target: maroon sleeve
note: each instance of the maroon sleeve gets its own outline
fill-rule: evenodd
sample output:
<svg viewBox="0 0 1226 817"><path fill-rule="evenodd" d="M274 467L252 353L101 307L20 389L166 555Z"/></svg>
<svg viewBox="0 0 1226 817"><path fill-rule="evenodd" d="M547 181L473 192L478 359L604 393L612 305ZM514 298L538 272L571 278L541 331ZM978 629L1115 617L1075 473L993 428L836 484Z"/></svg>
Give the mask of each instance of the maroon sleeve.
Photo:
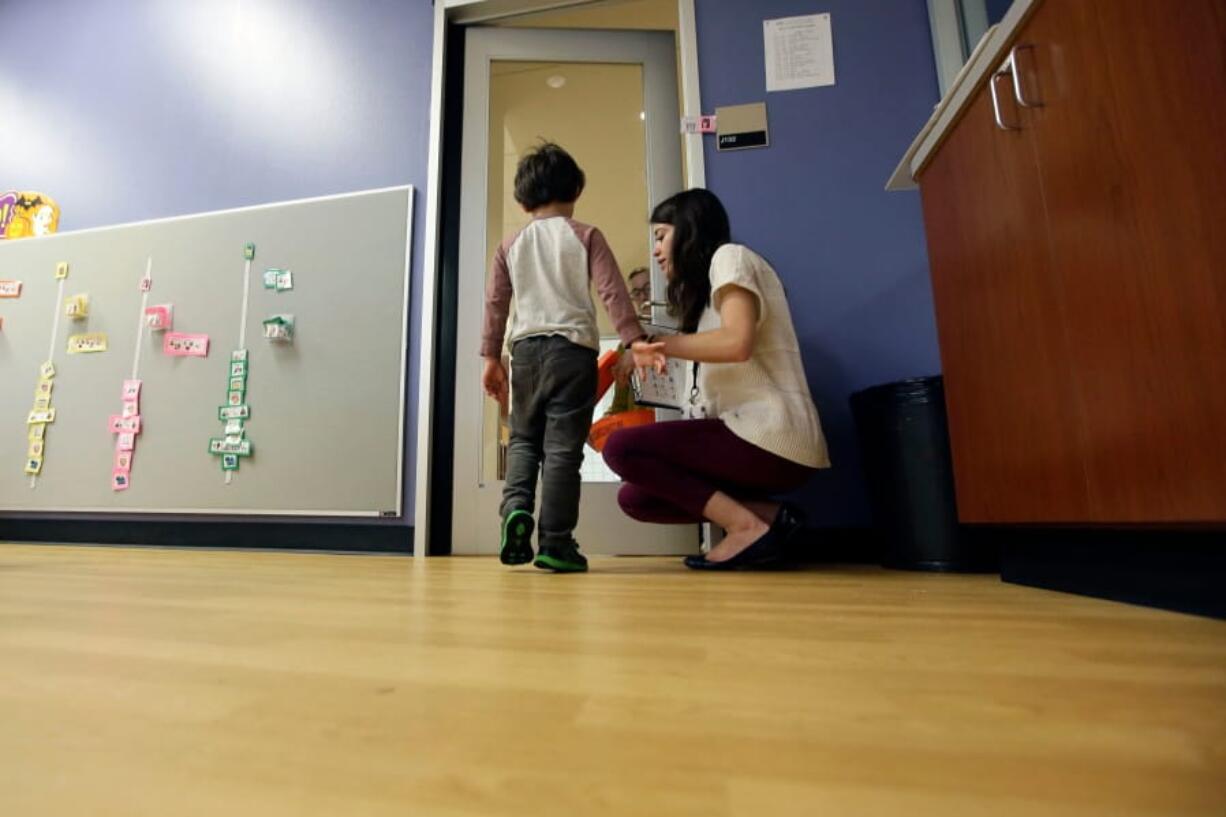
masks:
<svg viewBox="0 0 1226 817"><path fill-rule="evenodd" d="M622 342L628 346L644 334L616 260L603 235L597 228L589 227L585 242L588 250L590 276L604 304L607 313Z"/></svg>
<svg viewBox="0 0 1226 817"><path fill-rule="evenodd" d="M482 357L501 358L512 288L507 259L507 242L502 242L495 253L486 287L485 305L480 353Z"/></svg>

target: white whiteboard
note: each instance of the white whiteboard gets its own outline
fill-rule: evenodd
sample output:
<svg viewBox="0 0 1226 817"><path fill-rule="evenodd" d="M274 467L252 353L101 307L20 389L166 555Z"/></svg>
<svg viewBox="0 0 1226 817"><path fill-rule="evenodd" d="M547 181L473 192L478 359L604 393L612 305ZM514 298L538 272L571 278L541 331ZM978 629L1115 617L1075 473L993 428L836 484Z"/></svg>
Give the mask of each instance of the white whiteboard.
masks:
<svg viewBox="0 0 1226 817"><path fill-rule="evenodd" d="M399 516L402 512L412 188L406 186L67 233L42 238L0 242L0 280L21 280L21 296L0 300L0 511ZM232 351L240 346L247 242L256 244L246 289L248 372L242 399L251 412L243 430L253 449L226 481L220 457L209 453L210 440L224 437L217 409L227 402ZM141 431L136 438L128 489L115 492L112 482L117 437L108 427L110 415L121 414L121 389L136 363L139 367ZM43 468L35 479L25 472L29 447L27 420L49 349L55 370L51 400L56 420L46 426ZM141 327L144 296L148 305L173 304L174 331L209 335L208 357L174 357L163 354L163 334ZM295 337L290 345L264 339L261 321L279 313L294 315ZM106 333L108 350L97 354L66 354L70 334ZM262 286L267 268L291 269L294 288L281 292ZM88 293L89 317L75 321L64 315L66 299ZM69 264L62 291L55 268ZM147 294L140 290L148 268L151 285Z"/></svg>

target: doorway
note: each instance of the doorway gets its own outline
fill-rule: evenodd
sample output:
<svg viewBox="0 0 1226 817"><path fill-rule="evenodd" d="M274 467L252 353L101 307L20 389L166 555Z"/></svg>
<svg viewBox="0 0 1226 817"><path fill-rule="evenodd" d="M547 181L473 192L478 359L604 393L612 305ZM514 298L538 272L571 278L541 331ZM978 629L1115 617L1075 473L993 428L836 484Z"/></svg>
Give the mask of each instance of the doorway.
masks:
<svg viewBox="0 0 1226 817"><path fill-rule="evenodd" d="M683 188L675 39L669 32L587 31L471 27L465 34L465 76L457 301L452 536L454 553L496 553L499 505L505 468L506 419L481 392L477 348L488 264L500 240L526 223L527 217L511 195L517 157L542 139L557 142L571 152L587 174L587 187L576 208L575 219L598 226L606 236L624 274L642 266L651 270L649 216L653 204ZM585 448L580 523L575 536L590 554L669 554L695 552L698 526L649 526L625 518L616 504L618 481L591 447ZM599 307L602 350L617 347L617 337ZM662 292L659 270L652 270L653 292Z"/></svg>

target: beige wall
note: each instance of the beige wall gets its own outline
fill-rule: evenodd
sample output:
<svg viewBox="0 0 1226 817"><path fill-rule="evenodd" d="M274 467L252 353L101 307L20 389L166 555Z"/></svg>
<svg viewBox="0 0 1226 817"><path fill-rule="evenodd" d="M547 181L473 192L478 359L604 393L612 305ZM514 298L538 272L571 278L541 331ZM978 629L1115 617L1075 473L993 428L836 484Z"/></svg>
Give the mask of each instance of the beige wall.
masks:
<svg viewBox="0 0 1226 817"><path fill-rule="evenodd" d="M678 5L676 0L609 0L574 8L528 15L509 19L502 24L509 26L654 30L678 30Z"/></svg>
<svg viewBox="0 0 1226 817"><path fill-rule="evenodd" d="M678 3L674 0L606 0L577 7L521 16L501 21L497 25L513 27L670 31L676 35L679 30ZM678 42L676 62L677 68L677 88L682 89L680 46ZM686 162L688 157L682 152L682 168L683 176L687 174ZM679 104L678 117L683 113L680 94L678 94Z"/></svg>

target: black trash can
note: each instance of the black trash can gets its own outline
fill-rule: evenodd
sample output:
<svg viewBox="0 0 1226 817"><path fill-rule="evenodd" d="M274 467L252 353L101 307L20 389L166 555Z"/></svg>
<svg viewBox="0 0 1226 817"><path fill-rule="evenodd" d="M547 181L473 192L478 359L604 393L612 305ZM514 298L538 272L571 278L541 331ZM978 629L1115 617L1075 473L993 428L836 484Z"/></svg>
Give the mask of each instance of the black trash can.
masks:
<svg viewBox="0 0 1226 817"><path fill-rule="evenodd" d="M934 571L979 571L992 568L990 563L959 526L957 512L942 378L938 376L910 379L873 387L853 394L850 399L875 526L882 541L882 564L889 568Z"/></svg>

